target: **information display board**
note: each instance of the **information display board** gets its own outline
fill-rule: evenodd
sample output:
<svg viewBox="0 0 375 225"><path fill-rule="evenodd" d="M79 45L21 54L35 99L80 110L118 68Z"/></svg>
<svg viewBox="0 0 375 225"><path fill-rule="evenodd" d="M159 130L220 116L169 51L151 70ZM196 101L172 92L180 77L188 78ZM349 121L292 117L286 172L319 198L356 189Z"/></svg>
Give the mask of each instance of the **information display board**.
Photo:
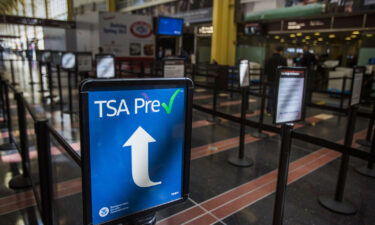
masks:
<svg viewBox="0 0 375 225"><path fill-rule="evenodd" d="M190 154L192 95L192 81L185 78L179 79L103 79L87 80L80 86L80 107L81 141L83 166L82 170L83 180L84 224L116 224L124 221L135 214L152 212L158 209L186 200L188 193Z"/></svg>
<svg viewBox="0 0 375 225"><path fill-rule="evenodd" d="M76 63L76 55L74 53L70 52L66 52L65 54L64 52L61 58L61 66L62 68L67 70L71 70L75 69Z"/></svg>
<svg viewBox="0 0 375 225"><path fill-rule="evenodd" d="M274 117L274 123L279 124L295 122L303 120L305 112L304 104L306 81L306 72L305 68L297 67L278 67L278 75L276 89L276 103Z"/></svg>
<svg viewBox="0 0 375 225"><path fill-rule="evenodd" d="M183 59L179 58L172 58L168 59L164 59L163 62L164 62L163 66L164 76L166 78L180 78L185 77L185 63Z"/></svg>
<svg viewBox="0 0 375 225"><path fill-rule="evenodd" d="M360 103L362 87L364 74L365 72L365 67L354 67L353 71L352 84L351 89L351 93L350 106L356 105Z"/></svg>
<svg viewBox="0 0 375 225"><path fill-rule="evenodd" d="M246 60L241 60L239 66L239 81L240 87L248 87L250 85L249 76L249 61L245 59Z"/></svg>
<svg viewBox="0 0 375 225"><path fill-rule="evenodd" d="M109 54L98 54L95 56L96 66L96 77L99 78L114 78L115 76L115 63L114 56Z"/></svg>
<svg viewBox="0 0 375 225"><path fill-rule="evenodd" d="M89 53L78 53L77 55L78 71L83 72L88 72L92 71L92 54L88 52Z"/></svg>

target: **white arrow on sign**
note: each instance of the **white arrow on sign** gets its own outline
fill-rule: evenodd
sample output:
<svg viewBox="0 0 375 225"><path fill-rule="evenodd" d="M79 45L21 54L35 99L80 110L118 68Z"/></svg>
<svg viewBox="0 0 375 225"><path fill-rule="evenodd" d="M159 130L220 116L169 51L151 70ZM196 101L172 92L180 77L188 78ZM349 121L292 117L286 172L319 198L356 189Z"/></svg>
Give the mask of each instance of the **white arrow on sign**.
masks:
<svg viewBox="0 0 375 225"><path fill-rule="evenodd" d="M149 187L161 184L161 181L157 182L151 181L149 176L148 159L148 147L149 143L155 142L157 141L140 126L137 129L123 145L123 147L131 146L131 154L132 172L132 176L134 181L137 186L142 187Z"/></svg>

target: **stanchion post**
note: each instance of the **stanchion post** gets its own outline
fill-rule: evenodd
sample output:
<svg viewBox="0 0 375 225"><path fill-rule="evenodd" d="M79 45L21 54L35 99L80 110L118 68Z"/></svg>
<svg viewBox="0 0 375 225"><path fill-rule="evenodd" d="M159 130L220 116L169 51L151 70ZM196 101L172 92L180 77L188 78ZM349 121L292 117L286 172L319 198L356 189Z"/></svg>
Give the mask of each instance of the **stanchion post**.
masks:
<svg viewBox="0 0 375 225"><path fill-rule="evenodd" d="M61 116L62 119L63 117L64 106L63 97L62 87L61 78L61 69L59 65L56 65L57 75L58 85L59 97L59 101Z"/></svg>
<svg viewBox="0 0 375 225"><path fill-rule="evenodd" d="M49 93L50 103L52 107L54 103L53 100L54 96L53 93L53 89L52 72L51 63L47 63L46 65L47 69L47 75L48 83Z"/></svg>
<svg viewBox="0 0 375 225"><path fill-rule="evenodd" d="M8 135L9 143L13 143L14 140L13 131L12 121L10 107L9 93L9 89L6 82L5 81L3 86L4 86L6 110L6 116L8 128Z"/></svg>
<svg viewBox="0 0 375 225"><path fill-rule="evenodd" d="M238 156L237 155L233 155L228 158L228 162L233 165L241 167L249 167L253 165L253 161L249 158L245 156L245 138L246 108L246 101L248 94L248 87L243 87L242 90L241 112L241 113L240 134Z"/></svg>
<svg viewBox="0 0 375 225"><path fill-rule="evenodd" d="M211 118L210 118L206 120L213 123L220 122L219 118L218 120L216 116L217 104L217 93L218 93L216 85L216 81L213 83L215 83L213 89L213 97L212 102L213 100L212 109L213 113ZM215 76L215 80L217 79Z"/></svg>
<svg viewBox="0 0 375 225"><path fill-rule="evenodd" d="M29 72L30 80L29 84L32 85L36 84L35 83L33 79L32 63L32 61L30 58L28 61L28 66Z"/></svg>
<svg viewBox="0 0 375 225"><path fill-rule="evenodd" d="M69 103L69 112L67 113L72 114L73 112L73 101L72 92L71 77L71 72L72 71L68 70L68 87Z"/></svg>
<svg viewBox="0 0 375 225"><path fill-rule="evenodd" d="M345 93L347 78L345 75L343 78L342 88L340 98L340 109L343 109L343 106L345 97Z"/></svg>
<svg viewBox="0 0 375 225"><path fill-rule="evenodd" d="M44 119L45 120L40 120L35 122L35 130L37 141L38 161L39 175L40 183L41 205L41 213L43 224L48 225L53 225L53 191L52 174L51 155L50 138L48 128L48 120Z"/></svg>
<svg viewBox="0 0 375 225"><path fill-rule="evenodd" d="M262 81L261 83L262 87L261 98L261 102L260 111L259 120L258 124L259 124L258 130L254 132L251 134L253 137L260 138L264 138L270 136L267 134L262 132L263 129L264 115L265 102L266 96L266 87Z"/></svg>
<svg viewBox="0 0 375 225"><path fill-rule="evenodd" d="M341 163L340 167L339 174L336 186L336 190L334 198L327 196L323 196L319 197L319 201L321 205L330 210L337 213L348 215L355 214L357 211L356 207L350 203L344 200L344 194L349 164L350 155L346 152L343 152L341 159ZM355 106L351 106L349 109L349 114L345 136L344 145L347 147L351 147L354 133L356 118L356 112L357 110Z"/></svg>
<svg viewBox="0 0 375 225"><path fill-rule="evenodd" d="M375 118L375 103L373 103L373 105L371 117L369 123L368 129L367 131L366 138L364 139L360 139L356 141L359 144L366 147L370 147L372 144L371 140L372 132L374 124Z"/></svg>
<svg viewBox="0 0 375 225"><path fill-rule="evenodd" d="M290 159L291 145L291 135L293 128L293 123L287 123L282 125L281 130L281 149L279 161L278 171L278 175L275 200L273 220L273 225L283 225L284 208L285 202L285 197L288 179L289 163Z"/></svg>
<svg viewBox="0 0 375 225"><path fill-rule="evenodd" d="M22 161L21 160L22 166L22 175L16 176L11 179L9 183L9 187L13 189L22 189L27 188L32 186L31 180L29 172L30 159L29 156L29 146L27 130L27 122L23 94L19 92L18 91L15 95L15 96L17 103L17 109L18 121L20 141L20 149Z"/></svg>
<svg viewBox="0 0 375 225"><path fill-rule="evenodd" d="M11 75L12 83L10 83L14 86L18 85L16 82L15 77L14 64L12 59L10 59L9 61L10 63Z"/></svg>
<svg viewBox="0 0 375 225"><path fill-rule="evenodd" d="M40 87L40 91L42 100L44 100L44 91L45 93L44 87L43 76L42 69L42 65L40 61L38 62L39 66L39 71Z"/></svg>
<svg viewBox="0 0 375 225"><path fill-rule="evenodd" d="M364 175L370 177L375 178L375 170L374 163L370 161L367 164L367 166L363 166L356 168L356 171L362 175ZM375 127L374 130L372 133L373 134L370 153L373 154L375 154Z"/></svg>

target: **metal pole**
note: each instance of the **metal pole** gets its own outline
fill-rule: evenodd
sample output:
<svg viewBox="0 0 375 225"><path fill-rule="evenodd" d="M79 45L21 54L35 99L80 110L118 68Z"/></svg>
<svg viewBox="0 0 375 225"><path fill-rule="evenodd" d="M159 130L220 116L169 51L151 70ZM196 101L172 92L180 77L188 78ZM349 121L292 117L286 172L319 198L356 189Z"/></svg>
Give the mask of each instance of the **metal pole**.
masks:
<svg viewBox="0 0 375 225"><path fill-rule="evenodd" d="M278 171L278 175L275 200L273 220L273 225L282 225L283 223L284 210L285 200L285 196L287 187L288 177L289 166L291 147L291 141L292 143L291 135L293 128L293 124L287 124L282 124L281 131L281 148L279 162Z"/></svg>
<svg viewBox="0 0 375 225"><path fill-rule="evenodd" d="M32 185L30 178L29 169L30 162L29 153L29 146L27 130L27 122L23 94L18 92L15 95L15 96L17 103L18 122L20 139L20 147L22 162L21 160L22 166L22 175L16 176L11 179L9 183L9 187L13 189L21 189L31 187Z"/></svg>
<svg viewBox="0 0 375 225"><path fill-rule="evenodd" d="M246 114L246 102L248 94L248 87L243 87L242 90L241 112L240 135L239 142L239 147L238 156L234 155L228 158L228 162L233 165L241 167L248 167L253 165L253 161L245 156L245 134Z"/></svg>
<svg viewBox="0 0 375 225"><path fill-rule="evenodd" d="M44 87L43 76L42 69L42 65L39 61L39 71L40 87L40 91L42 99L43 102L44 96L44 91L45 93Z"/></svg>
<svg viewBox="0 0 375 225"><path fill-rule="evenodd" d="M68 87L69 103L69 112L67 113L72 114L73 112L73 103L72 92L71 77L71 72L72 71L68 70Z"/></svg>
<svg viewBox="0 0 375 225"><path fill-rule="evenodd" d="M14 69L13 61L14 60L10 59L10 65L11 73L12 85L14 86L18 85L16 82L15 78L15 74Z"/></svg>
<svg viewBox="0 0 375 225"><path fill-rule="evenodd" d="M369 161L366 166L362 166L355 169L356 171L362 175L364 175L370 177L375 178L375 170L374 163L373 163L370 161ZM374 130L372 133L373 134L370 153L373 154L375 154L375 127Z"/></svg>
<svg viewBox="0 0 375 225"><path fill-rule="evenodd" d="M261 97L261 102L260 111L259 120L258 124L259 124L258 130L254 132L251 134L253 137L260 138L264 138L270 136L267 134L262 132L263 125L264 119L264 111L266 95L266 88L262 81L261 84L262 88Z"/></svg>
<svg viewBox="0 0 375 225"><path fill-rule="evenodd" d="M343 79L342 88L340 98L340 109L343 109L343 105L345 96L345 92L346 84L347 77L345 76Z"/></svg>
<svg viewBox="0 0 375 225"><path fill-rule="evenodd" d="M370 119L368 128L366 138L364 139L357 140L356 142L361 145L366 147L370 147L372 144L371 140L373 125L374 127L375 115L375 104L374 102L372 112L371 116L372 115Z"/></svg>
<svg viewBox="0 0 375 225"><path fill-rule="evenodd" d="M53 95L53 88L52 73L51 64L49 63L46 64L47 70L47 75L49 90L50 105L53 106L54 102L53 101L54 96Z"/></svg>
<svg viewBox="0 0 375 225"><path fill-rule="evenodd" d="M49 121L45 119L41 120L35 122L35 131L37 139L37 148L39 160L38 161L39 172L41 201L41 213L43 224L48 225L53 225L53 192L52 173L51 158L50 139L47 122Z"/></svg>
<svg viewBox="0 0 375 225"><path fill-rule="evenodd" d="M321 196L319 199L320 204L326 208L334 212L347 215L354 214L358 211L355 206L348 202L344 201L344 194L349 164L350 155L346 152L343 152L341 159L341 163L339 173L338 182L337 180L336 190L334 198L329 197L325 196ZM347 147L351 147L354 133L356 118L356 107L352 105L349 109L349 114L345 136L344 145Z"/></svg>
<svg viewBox="0 0 375 225"><path fill-rule="evenodd" d="M13 133L13 129L11 116L10 105L9 94L9 90L6 82L4 82L5 99L6 103L6 115L7 113L6 119L7 117L8 133L9 143L13 143L14 138Z"/></svg>
<svg viewBox="0 0 375 225"><path fill-rule="evenodd" d="M61 70L59 65L56 65L57 73L58 84L59 98L61 117L62 119L63 117L63 113L64 107L63 96L61 80Z"/></svg>
<svg viewBox="0 0 375 225"><path fill-rule="evenodd" d="M32 60L30 59L28 60L28 64L29 72L30 80L29 84L32 85L36 84L35 83L33 79L32 63Z"/></svg>

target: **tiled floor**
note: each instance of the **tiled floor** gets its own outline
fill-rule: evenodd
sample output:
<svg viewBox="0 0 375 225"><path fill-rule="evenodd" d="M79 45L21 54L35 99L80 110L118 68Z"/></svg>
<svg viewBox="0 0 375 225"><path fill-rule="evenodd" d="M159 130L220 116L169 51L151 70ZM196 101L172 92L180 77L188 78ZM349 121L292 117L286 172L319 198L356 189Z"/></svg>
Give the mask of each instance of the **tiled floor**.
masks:
<svg viewBox="0 0 375 225"><path fill-rule="evenodd" d="M231 224L235 225L256 224L272 224L272 220L280 145L280 136L270 133L269 137L261 139L255 138L249 134L255 129L247 128L245 154L254 161L254 166L247 168L237 168L226 162L229 156L237 153L239 137L239 124L223 120L219 123L207 122L208 115L193 109L193 133L192 140L190 198L185 203L157 212L158 225L194 224L198 225L211 224ZM328 211L320 206L316 198L322 194L334 195L335 187L340 161L340 154L334 151L293 139L289 180L285 210L285 224L292 225L371 225L375 224L375 180L360 175L354 171L355 167L366 164L361 160L351 158L345 197L356 205L359 211L354 216L343 216ZM81 170L53 139L54 146L52 150L53 179L56 185L54 207L57 224L66 225L82 225ZM8 188L8 182L15 175L20 173L20 157L18 152L1 152L0 171L0 225L41 224L33 190L21 190L15 191ZM40 115L45 114L56 129L62 134L75 150L80 151L77 115L61 114L58 104L52 109L49 104L42 104L38 85L30 85L26 63L16 62L16 79L29 102L33 104ZM294 127L297 131L336 142L343 141L347 118L328 111L314 108L307 108L306 123L299 123ZM219 96L218 111L238 116L240 111L239 95L235 95L232 99L227 95ZM37 155L35 151L35 137L33 131L33 122L29 117L28 122L30 144L31 170L33 174L37 173ZM193 102L211 108L212 92L197 87ZM251 95L250 108L253 112L247 114L248 120L259 121L259 99ZM358 118L355 131L355 139L365 138L368 119ZM15 128L13 134L18 137L15 103L12 99L12 113ZM64 101L67 102L66 74L63 72ZM6 129L1 129L2 140L6 141L7 134ZM34 81L38 80L37 66L34 64ZM77 92L74 91L74 108L77 108ZM265 123L271 124L271 117L265 117ZM327 102L337 102L337 99L327 99ZM353 146L368 151L368 149L353 144ZM54 94L58 94L56 88ZM5 73L9 78L9 73Z"/></svg>

